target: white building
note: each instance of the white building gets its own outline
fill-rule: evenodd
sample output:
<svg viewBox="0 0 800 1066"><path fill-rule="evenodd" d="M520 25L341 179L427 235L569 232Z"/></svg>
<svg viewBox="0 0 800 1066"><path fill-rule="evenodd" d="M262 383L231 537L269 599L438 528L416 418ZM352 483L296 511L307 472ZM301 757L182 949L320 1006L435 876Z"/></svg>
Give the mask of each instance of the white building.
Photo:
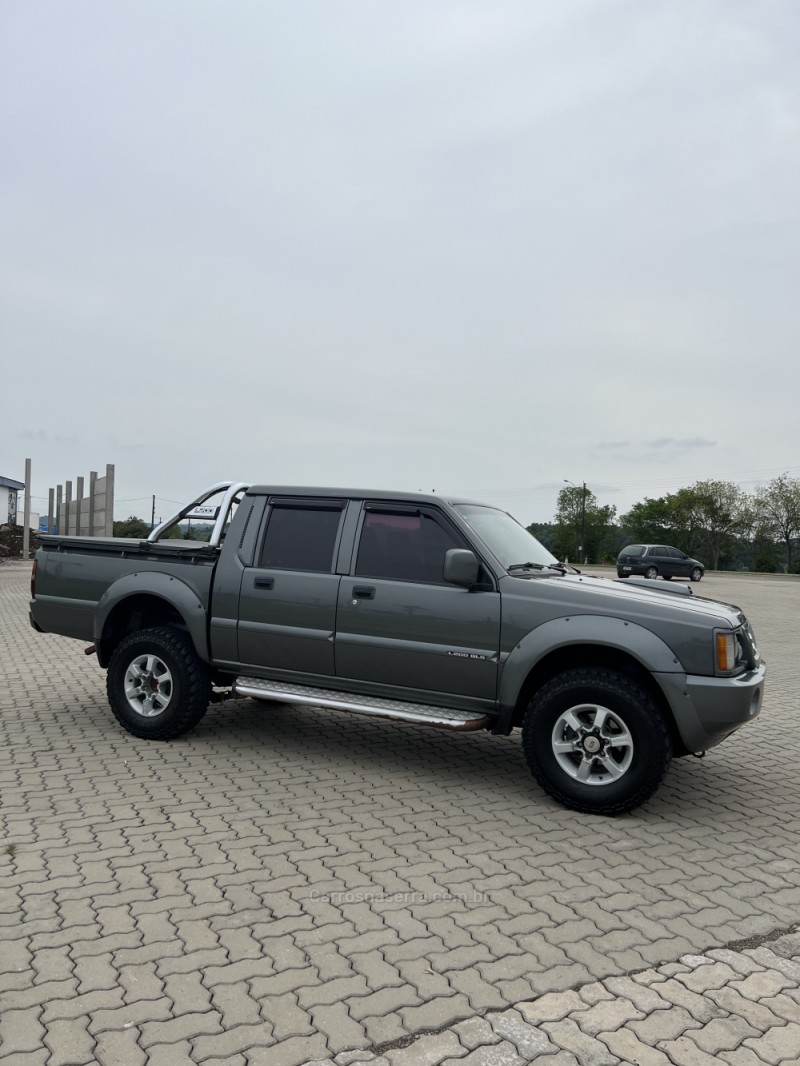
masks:
<svg viewBox="0 0 800 1066"><path fill-rule="evenodd" d="M0 476L0 525L9 524L21 524L23 518L21 494L25 487L23 483L10 478Z"/></svg>

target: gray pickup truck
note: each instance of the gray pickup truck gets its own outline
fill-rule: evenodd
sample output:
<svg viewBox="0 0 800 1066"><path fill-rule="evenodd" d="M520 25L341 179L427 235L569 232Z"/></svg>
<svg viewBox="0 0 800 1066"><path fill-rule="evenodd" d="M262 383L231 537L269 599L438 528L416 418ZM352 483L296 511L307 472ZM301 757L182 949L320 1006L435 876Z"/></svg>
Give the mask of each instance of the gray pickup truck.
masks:
<svg viewBox="0 0 800 1066"><path fill-rule="evenodd" d="M322 488L289 488L225 482L211 487L153 531L146 541L45 536L34 561L30 615L35 630L83 639L107 672L108 701L121 726L138 737L167 741L197 727L212 698L238 696L342 710L438 728L507 734L520 726L526 760L539 784L560 803L577 810L606 814L629 811L655 793L674 757L707 750L760 713L766 672L751 628L739 608L693 595L688 585L590 578L560 563L512 517L495 507L432 495Z"/></svg>

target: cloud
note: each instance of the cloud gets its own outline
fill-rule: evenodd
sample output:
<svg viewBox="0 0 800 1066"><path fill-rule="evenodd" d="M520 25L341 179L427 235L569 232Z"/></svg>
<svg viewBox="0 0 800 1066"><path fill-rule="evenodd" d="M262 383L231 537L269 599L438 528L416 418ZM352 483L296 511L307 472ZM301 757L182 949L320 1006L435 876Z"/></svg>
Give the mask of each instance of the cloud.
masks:
<svg viewBox="0 0 800 1066"><path fill-rule="evenodd" d="M60 444L77 443L80 439L75 435L52 434L41 428L37 430L32 430L28 429L20 431L18 435L21 439L26 440Z"/></svg>
<svg viewBox="0 0 800 1066"><path fill-rule="evenodd" d="M685 438L662 437L654 440L644 442L645 445L657 449L669 448L680 449L689 449L715 447L718 442L699 437Z"/></svg>

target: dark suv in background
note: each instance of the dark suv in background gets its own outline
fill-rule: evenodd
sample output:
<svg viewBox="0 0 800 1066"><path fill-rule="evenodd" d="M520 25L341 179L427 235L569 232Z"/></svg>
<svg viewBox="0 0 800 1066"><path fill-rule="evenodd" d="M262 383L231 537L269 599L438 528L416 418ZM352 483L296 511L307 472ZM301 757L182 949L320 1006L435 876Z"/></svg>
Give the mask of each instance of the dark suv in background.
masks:
<svg viewBox="0 0 800 1066"><path fill-rule="evenodd" d="M632 544L623 548L617 559L617 573L619 578L626 578L636 574L652 580L660 575L667 580L676 577L688 577L692 581L700 581L704 574L704 565L697 560L689 557L683 552L672 546L644 544Z"/></svg>

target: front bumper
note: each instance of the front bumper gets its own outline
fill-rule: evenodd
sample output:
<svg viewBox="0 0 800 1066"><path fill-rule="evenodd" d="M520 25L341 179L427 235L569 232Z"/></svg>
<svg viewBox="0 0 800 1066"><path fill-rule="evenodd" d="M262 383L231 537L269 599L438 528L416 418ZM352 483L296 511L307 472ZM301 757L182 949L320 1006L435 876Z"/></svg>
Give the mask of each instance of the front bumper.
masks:
<svg viewBox="0 0 800 1066"><path fill-rule="evenodd" d="M687 751L694 752L707 750L717 745L733 732L758 716L762 705L767 664L762 661L756 668L736 677L713 677L673 674L661 674L655 675L671 706L679 733Z"/></svg>

